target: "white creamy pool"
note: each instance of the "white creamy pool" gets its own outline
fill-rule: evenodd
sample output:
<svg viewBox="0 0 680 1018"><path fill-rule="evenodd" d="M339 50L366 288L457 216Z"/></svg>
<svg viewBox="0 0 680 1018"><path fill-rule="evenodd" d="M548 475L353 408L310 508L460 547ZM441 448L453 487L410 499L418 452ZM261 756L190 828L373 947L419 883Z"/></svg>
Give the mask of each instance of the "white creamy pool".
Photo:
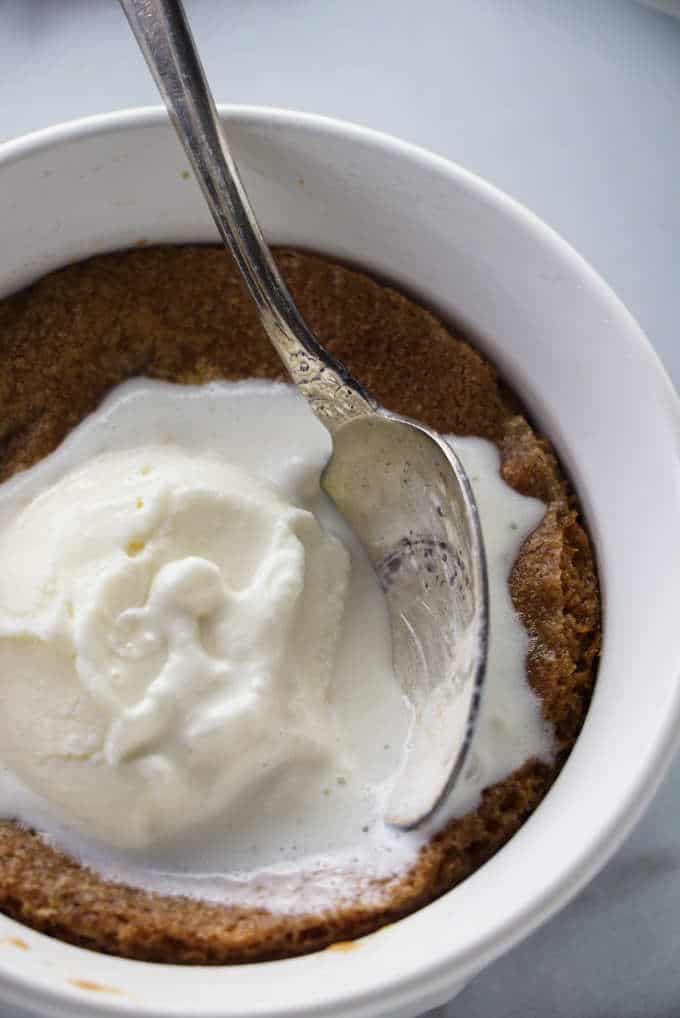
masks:
<svg viewBox="0 0 680 1018"><path fill-rule="evenodd" d="M106 876L162 891L292 910L315 909L362 894L366 882L404 870L431 831L399 832L382 823L383 810L408 739L411 711L393 676L388 616L382 592L360 545L318 486L331 439L292 387L260 381L187 387L140 380L122 385L45 461L0 487L0 814L26 822ZM480 722L465 774L436 822L474 807L481 790L534 756L550 757L551 740L525 676L527 637L513 609L507 579L521 545L543 516L543 504L515 493L500 479L497 449L480 439L451 439L472 480L480 510L490 575L490 654Z"/></svg>

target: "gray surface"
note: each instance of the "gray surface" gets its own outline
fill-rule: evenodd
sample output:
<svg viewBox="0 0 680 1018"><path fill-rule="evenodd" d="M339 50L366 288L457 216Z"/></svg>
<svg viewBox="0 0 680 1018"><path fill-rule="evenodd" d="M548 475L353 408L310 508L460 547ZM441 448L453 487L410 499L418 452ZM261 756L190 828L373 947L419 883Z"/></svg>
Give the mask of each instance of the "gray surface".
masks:
<svg viewBox="0 0 680 1018"><path fill-rule="evenodd" d="M680 21L623 0L299 0L196 0L188 5L218 100L286 106L351 119L422 144L476 171L524 202L571 241L601 272L640 321L676 381L680 382ZM606 870L567 910L513 952L480 975L447 1010L448 1018L638 1018L669 1018L680 1013L680 769L678 763L642 824ZM154 89L112 0L0 0L0 140L74 116L157 101Z"/></svg>

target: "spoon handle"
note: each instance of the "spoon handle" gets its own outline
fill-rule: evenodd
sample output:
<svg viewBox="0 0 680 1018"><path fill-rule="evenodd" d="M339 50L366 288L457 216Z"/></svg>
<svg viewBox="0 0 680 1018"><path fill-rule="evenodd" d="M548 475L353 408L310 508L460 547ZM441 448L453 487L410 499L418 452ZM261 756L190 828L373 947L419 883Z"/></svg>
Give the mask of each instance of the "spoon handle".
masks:
<svg viewBox="0 0 680 1018"><path fill-rule="evenodd" d="M177 0L119 0L154 78L222 237L232 254L258 310L262 324L291 378L322 422L332 434L346 420L375 412L376 404L368 394L319 343L305 322L294 302L263 237L227 143L181 1Z"/></svg>

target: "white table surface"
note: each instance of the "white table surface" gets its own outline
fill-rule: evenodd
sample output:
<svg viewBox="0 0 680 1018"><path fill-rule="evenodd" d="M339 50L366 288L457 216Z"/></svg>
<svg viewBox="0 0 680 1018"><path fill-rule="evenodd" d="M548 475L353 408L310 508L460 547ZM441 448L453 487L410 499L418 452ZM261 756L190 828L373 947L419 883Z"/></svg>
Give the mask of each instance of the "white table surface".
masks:
<svg viewBox="0 0 680 1018"><path fill-rule="evenodd" d="M187 0L190 14L218 100L290 107L353 120L403 137L451 158L500 186L554 226L603 274L643 326L678 385L680 371L680 21L625 0L220 0ZM635 833L602 874L558 917L482 974L443 1012L449 1018L668 1018L680 1012L680 761ZM112 109L157 102L155 91L113 0L0 0L0 141L60 121Z"/></svg>

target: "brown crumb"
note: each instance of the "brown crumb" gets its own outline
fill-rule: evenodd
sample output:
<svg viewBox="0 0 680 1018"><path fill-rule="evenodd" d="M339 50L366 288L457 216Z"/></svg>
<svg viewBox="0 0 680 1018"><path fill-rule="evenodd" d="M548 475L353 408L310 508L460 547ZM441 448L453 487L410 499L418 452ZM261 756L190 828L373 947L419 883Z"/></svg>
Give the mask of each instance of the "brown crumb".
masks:
<svg viewBox="0 0 680 1018"><path fill-rule="evenodd" d="M3 942L16 948L24 951L29 950L29 945L22 938L11 936L5 938Z"/></svg>
<svg viewBox="0 0 680 1018"><path fill-rule="evenodd" d="M494 369L472 348L412 301L356 272L311 255L281 250L277 258L303 313L324 342L388 408L421 419L442 432L484 436L501 449L503 476L516 490L547 502L546 517L524 546L511 577L512 598L532 639L527 674L557 735L559 753L554 768L533 760L485 792L478 810L450 824L426 846L410 871L385 885L382 905L344 904L320 915L277 916L266 911L160 896L106 881L46 845L38 835L9 822L0 823L0 910L27 925L80 946L140 960L190 964L226 964L281 958L342 944L407 915L459 883L499 849L534 810L554 780L581 727L592 690L600 639L600 604L594 560L577 501L548 443L533 432L513 395L498 381ZM115 384L138 374L187 384L247 377L280 378L280 368L229 258L220 247L146 247L96 258L52 273L26 290L0 302L0 402L0 478L6 478L48 454Z"/></svg>
<svg viewBox="0 0 680 1018"><path fill-rule="evenodd" d="M69 980L70 984L77 988L92 992L119 995L123 992L116 988L85 979L74 978Z"/></svg>
<svg viewBox="0 0 680 1018"><path fill-rule="evenodd" d="M338 941L332 944L330 944L326 950L330 952L347 953L352 951L359 947L359 941L355 940L348 940L346 941Z"/></svg>

